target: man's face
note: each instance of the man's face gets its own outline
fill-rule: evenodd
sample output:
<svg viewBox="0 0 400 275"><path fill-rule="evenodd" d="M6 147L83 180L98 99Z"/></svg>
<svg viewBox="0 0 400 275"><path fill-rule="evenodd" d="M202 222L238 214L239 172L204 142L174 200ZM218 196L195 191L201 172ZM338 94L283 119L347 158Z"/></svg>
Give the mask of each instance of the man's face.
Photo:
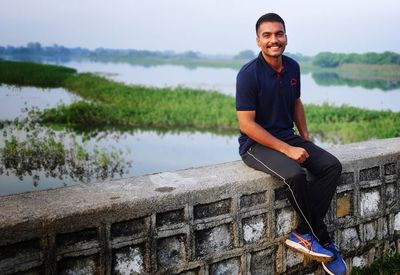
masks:
<svg viewBox="0 0 400 275"><path fill-rule="evenodd" d="M287 39L284 27L282 23L278 22L264 22L260 24L257 34L257 44L261 49L264 56L269 57L278 57L282 55L284 51L287 44Z"/></svg>

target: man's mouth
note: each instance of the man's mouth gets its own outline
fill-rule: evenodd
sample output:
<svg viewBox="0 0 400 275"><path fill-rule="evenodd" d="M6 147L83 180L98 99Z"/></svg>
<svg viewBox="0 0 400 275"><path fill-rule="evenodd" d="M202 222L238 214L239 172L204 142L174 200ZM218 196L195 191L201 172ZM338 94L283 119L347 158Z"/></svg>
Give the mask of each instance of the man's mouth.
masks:
<svg viewBox="0 0 400 275"><path fill-rule="evenodd" d="M267 48L275 49L279 49L283 46L279 45L270 45L272 46L268 46Z"/></svg>

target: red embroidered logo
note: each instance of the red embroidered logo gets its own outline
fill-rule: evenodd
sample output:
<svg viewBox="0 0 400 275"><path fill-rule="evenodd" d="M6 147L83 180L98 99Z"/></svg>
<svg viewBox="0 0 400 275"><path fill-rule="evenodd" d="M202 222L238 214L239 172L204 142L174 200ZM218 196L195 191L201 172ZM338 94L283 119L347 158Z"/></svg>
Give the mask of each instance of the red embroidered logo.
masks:
<svg viewBox="0 0 400 275"><path fill-rule="evenodd" d="M293 78L290 80L290 82L292 86L296 86L297 84L297 79Z"/></svg>

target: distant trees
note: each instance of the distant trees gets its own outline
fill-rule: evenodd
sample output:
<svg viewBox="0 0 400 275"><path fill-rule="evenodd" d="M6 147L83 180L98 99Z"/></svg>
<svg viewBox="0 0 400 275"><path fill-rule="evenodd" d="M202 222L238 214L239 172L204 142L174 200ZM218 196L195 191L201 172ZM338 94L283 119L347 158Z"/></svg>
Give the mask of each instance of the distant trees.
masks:
<svg viewBox="0 0 400 275"><path fill-rule="evenodd" d="M256 56L256 54L251 50L243 50L234 56L234 59L239 60L250 60L255 58ZM300 53L294 53L296 54L285 52L285 55L290 57L299 62L306 62L311 60L312 58L313 57L303 55Z"/></svg>
<svg viewBox="0 0 400 275"><path fill-rule="evenodd" d="M400 65L400 54L392 52L386 51L382 53L373 53L373 52L362 54L351 53L349 54L338 53L324 52L317 54L313 60L313 64L322 67L326 67L330 68L337 67L343 64L393 64Z"/></svg>
<svg viewBox="0 0 400 275"><path fill-rule="evenodd" d="M236 56L235 54L234 59L243 60L250 60L255 58L256 57L253 51L251 50L242 50L244 51L240 51Z"/></svg>
<svg viewBox="0 0 400 275"><path fill-rule="evenodd" d="M197 52L192 51L188 51L182 54L183 59L184 58L193 59L198 59L199 57L199 53Z"/></svg>
<svg viewBox="0 0 400 275"><path fill-rule="evenodd" d="M312 58L311 56L307 56L300 53L294 53L296 54L285 52L285 56L286 55L292 58L298 62L307 62L313 59Z"/></svg>
<svg viewBox="0 0 400 275"><path fill-rule="evenodd" d="M21 56L34 56L57 57L62 57L83 56L87 56L90 54L90 50L78 47L76 48L69 48L55 44L52 46L43 47L40 43L36 42L31 42L24 46L18 47L10 46L4 47L0 47L0 55Z"/></svg>
<svg viewBox="0 0 400 275"><path fill-rule="evenodd" d="M162 51L139 50L133 49L110 49L101 47L94 50L79 47L71 48L55 44L52 46L43 46L38 42L31 42L24 46L19 47L9 46L0 46L0 56L13 56L18 59L24 60L48 58L51 59L61 59L66 60L76 58L89 58L105 60L113 60L117 59L121 60L148 59L152 60L165 59L191 60L200 59L234 59L240 61L248 61L255 58L256 54L250 49L246 49L233 56L227 55L216 56L210 55L206 55L196 51L189 51L178 53L170 50ZM311 62L317 66L329 68L334 68L344 64L393 64L400 65L400 54L387 51L382 53L376 53L372 52L363 54L350 53L350 54L326 52L322 52L313 57L303 55L299 53L294 54L286 52L284 54L300 62Z"/></svg>
<svg viewBox="0 0 400 275"><path fill-rule="evenodd" d="M34 51L38 52L42 51L42 47L40 43L38 42L31 42L27 44L27 48L30 50L36 52Z"/></svg>
<svg viewBox="0 0 400 275"><path fill-rule="evenodd" d="M31 42L24 46L19 47L9 46L0 46L0 55L5 55L25 57L39 56L44 57L65 57L70 58L74 57L105 58L121 57L140 58L171 58L194 59L202 58L200 52L188 51L181 53L176 53L172 51L152 51L146 50L124 49L110 49L101 47L94 50L91 50L79 47L75 48L69 48L55 44L53 46L43 47L39 42Z"/></svg>

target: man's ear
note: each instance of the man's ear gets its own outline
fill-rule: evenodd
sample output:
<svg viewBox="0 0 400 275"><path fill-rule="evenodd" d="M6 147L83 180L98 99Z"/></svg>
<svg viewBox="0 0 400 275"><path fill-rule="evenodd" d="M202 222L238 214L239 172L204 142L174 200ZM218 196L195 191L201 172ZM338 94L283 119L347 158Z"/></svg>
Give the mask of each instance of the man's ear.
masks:
<svg viewBox="0 0 400 275"><path fill-rule="evenodd" d="M259 48L260 46L260 39L258 35L257 35L256 39L256 43L258 46Z"/></svg>

